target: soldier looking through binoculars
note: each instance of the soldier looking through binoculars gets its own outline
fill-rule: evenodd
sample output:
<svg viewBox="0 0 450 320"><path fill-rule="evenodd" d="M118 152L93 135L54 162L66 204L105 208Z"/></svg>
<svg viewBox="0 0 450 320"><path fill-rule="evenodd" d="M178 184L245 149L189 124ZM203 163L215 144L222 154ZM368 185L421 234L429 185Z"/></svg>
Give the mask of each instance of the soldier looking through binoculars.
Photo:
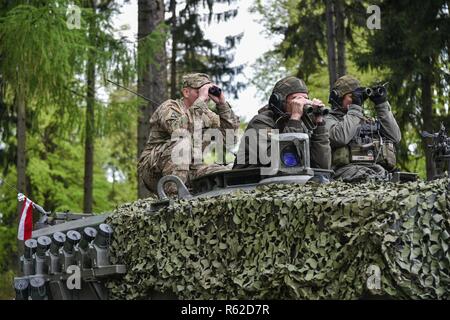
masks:
<svg viewBox="0 0 450 320"><path fill-rule="evenodd" d="M329 101L332 106L332 111L325 116L326 126L329 134L332 151L332 166L335 171L335 179L341 179L347 182L356 182L368 179L388 179L388 173L394 169L396 164L396 156L395 145L401 141L401 132L391 111L391 107L388 101L386 85L370 88L362 87L356 78L346 75L336 81L330 93ZM375 110L377 114L377 120L372 120L363 115L363 104L368 98L375 104Z"/></svg>

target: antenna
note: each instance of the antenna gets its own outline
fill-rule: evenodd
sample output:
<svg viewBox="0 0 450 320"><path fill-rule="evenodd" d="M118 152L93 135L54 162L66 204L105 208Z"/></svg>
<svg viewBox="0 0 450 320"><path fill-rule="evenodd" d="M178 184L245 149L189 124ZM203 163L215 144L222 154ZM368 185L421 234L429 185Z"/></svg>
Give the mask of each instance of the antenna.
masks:
<svg viewBox="0 0 450 320"><path fill-rule="evenodd" d="M131 93L147 101L154 103L154 104L159 106L160 104L144 96L129 89L109 79L106 79L107 81Z"/></svg>

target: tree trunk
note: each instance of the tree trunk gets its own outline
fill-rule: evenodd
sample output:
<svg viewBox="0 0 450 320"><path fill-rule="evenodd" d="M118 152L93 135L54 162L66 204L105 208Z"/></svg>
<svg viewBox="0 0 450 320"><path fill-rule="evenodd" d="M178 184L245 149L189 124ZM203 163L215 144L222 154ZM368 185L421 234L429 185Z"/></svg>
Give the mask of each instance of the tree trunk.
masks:
<svg viewBox="0 0 450 320"><path fill-rule="evenodd" d="M25 100L22 94L18 93L15 98L16 105L17 111L17 187L18 191L22 193L27 194L26 187L26 113Z"/></svg>
<svg viewBox="0 0 450 320"><path fill-rule="evenodd" d="M17 169L17 190L29 197L29 195L26 189L27 184L26 177L26 104L24 95L20 92L16 92L15 101L17 116ZM23 246L21 240L17 240L17 249L16 256L11 257L11 261L18 261L17 258L23 254ZM23 202L17 202L17 212L15 221L17 226L19 225ZM18 264L14 264L15 269L20 271L20 263Z"/></svg>
<svg viewBox="0 0 450 320"><path fill-rule="evenodd" d="M334 13L334 7L333 0L326 0L326 15L327 27L326 32L327 30L327 45L328 67L330 87L331 89L337 79L336 64L336 47L335 43L336 39L335 32L335 24L333 19Z"/></svg>
<svg viewBox="0 0 450 320"><path fill-rule="evenodd" d="M430 74L424 74L421 83L421 91L422 114L423 124L422 131L433 132L433 124L432 120L433 116L432 103L432 85L431 78ZM424 138L423 146L425 151L426 159L426 166L427 180L432 180L436 173L436 168L432 158L432 150L427 147L427 142Z"/></svg>
<svg viewBox="0 0 450 320"><path fill-rule="evenodd" d="M163 47L161 51L154 59L155 63L146 66L142 74L138 74L138 93L147 97L156 102L160 102L166 98L166 84L167 80L166 63L166 53ZM149 35L160 23L164 22L164 16L165 10L163 0L138 0L138 40L142 39ZM151 102L147 102L139 107L140 111L138 120L137 145L138 158L144 149L150 131L149 122L150 118L154 111L158 106ZM150 193L145 187L142 181L138 177L138 198L146 198ZM143 49L138 44L138 51Z"/></svg>
<svg viewBox="0 0 450 320"><path fill-rule="evenodd" d="M87 80L86 111L85 126L85 159L84 182L84 196L83 211L86 213L92 213L93 199L93 174L94 160L95 112L95 106L96 62L96 55L94 50L90 50L88 55L87 68L87 72L86 76ZM94 47L96 47L96 31L95 20L93 19L90 23L89 30L90 43ZM94 3L92 8L96 10Z"/></svg>
<svg viewBox="0 0 450 320"><path fill-rule="evenodd" d="M177 23L176 8L177 3L176 0L171 0L170 5L170 9L172 13L172 27L171 31L172 37L172 46L171 59L170 68L171 72L170 83L171 88L170 95L172 99L175 99L177 94L177 87L178 89L177 82L177 39L175 35L176 27Z"/></svg>
<svg viewBox="0 0 450 320"><path fill-rule="evenodd" d="M335 0L336 27L337 46L338 64L338 76L341 77L345 75L347 71L346 68L346 52L345 45L346 41L345 28L345 16L344 9L343 0Z"/></svg>

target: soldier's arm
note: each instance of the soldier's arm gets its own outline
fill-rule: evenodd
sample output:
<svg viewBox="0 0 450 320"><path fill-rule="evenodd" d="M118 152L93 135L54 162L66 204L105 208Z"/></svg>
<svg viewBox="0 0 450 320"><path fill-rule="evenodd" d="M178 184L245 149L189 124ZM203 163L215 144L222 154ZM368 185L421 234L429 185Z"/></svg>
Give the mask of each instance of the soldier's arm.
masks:
<svg viewBox="0 0 450 320"><path fill-rule="evenodd" d="M236 116L232 109L230 104L227 102L224 104L218 104L216 105L217 109L217 114L219 115L220 119L220 128L223 129L232 129L237 130L239 127L240 122L239 117Z"/></svg>
<svg viewBox="0 0 450 320"><path fill-rule="evenodd" d="M159 108L155 116L160 125L166 132L166 133L171 134L175 131L184 129L188 129L188 124L189 120L186 114L181 111L178 105L174 103L167 103Z"/></svg>
<svg viewBox="0 0 450 320"><path fill-rule="evenodd" d="M391 110L391 107L388 101L375 106L375 109L377 113L378 118L381 124L382 130L385 136L392 141L397 144L401 141L401 132Z"/></svg>
<svg viewBox="0 0 450 320"><path fill-rule="evenodd" d="M282 133L307 133L302 123L302 120L299 120L289 119Z"/></svg>
<svg viewBox="0 0 450 320"><path fill-rule="evenodd" d="M258 150L258 138L259 130L270 130L274 128L275 124L272 118L264 115L258 114L250 121L247 127L243 137L241 139L238 151L233 168L234 169L239 169L255 167L260 167L259 155ZM256 159L256 163L249 163L251 159ZM270 150L270 142L267 145L268 150Z"/></svg>
<svg viewBox="0 0 450 320"><path fill-rule="evenodd" d="M311 165L313 168L330 169L331 167L331 147L330 145L329 134L325 125L319 125L313 132L311 136L311 144L310 148L311 158Z"/></svg>
<svg viewBox="0 0 450 320"><path fill-rule="evenodd" d="M336 120L331 117L327 117L325 125L328 131L329 135L330 143L332 148L336 148L344 146L350 143L350 142L357 132L357 130L361 122L363 115L361 106L354 105L350 105L349 109L347 113L343 118L343 121Z"/></svg>

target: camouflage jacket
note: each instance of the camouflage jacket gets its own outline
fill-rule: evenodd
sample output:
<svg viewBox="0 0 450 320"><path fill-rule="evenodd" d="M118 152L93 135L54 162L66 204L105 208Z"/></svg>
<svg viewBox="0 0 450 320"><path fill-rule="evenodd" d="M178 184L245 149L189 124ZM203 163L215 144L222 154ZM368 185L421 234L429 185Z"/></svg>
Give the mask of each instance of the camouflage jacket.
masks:
<svg viewBox="0 0 450 320"><path fill-rule="evenodd" d="M301 120L283 120L275 115L274 112L265 107L259 111L259 113L249 123L246 130L254 129L258 130L263 129L278 129L280 133L308 133L310 136L310 143L311 165L313 168L330 169L331 165L331 151L328 134L325 126L318 126L312 133L307 129ZM245 152L245 164L237 164L236 159L233 169L239 169L253 167L260 167L261 165L259 161L257 144L256 146L241 141L239 152ZM258 164L254 165L249 165L250 154L256 154L256 159L258 159ZM270 148L270 142L267 147Z"/></svg>
<svg viewBox="0 0 450 320"><path fill-rule="evenodd" d="M330 144L333 150L348 145L355 136L360 125L365 119L362 107L357 105L350 105L348 112L346 114L336 108L325 117L326 123L326 127L329 133ZM396 144L400 142L401 138L401 133L397 123L391 111L391 107L388 101L374 107L377 113L377 118L380 120L382 133L386 138Z"/></svg>
<svg viewBox="0 0 450 320"><path fill-rule="evenodd" d="M140 157L138 167L150 164L146 169L151 169L162 156L165 153L169 152L180 139L176 138L172 139L172 134L186 129L190 134L194 135L199 127L203 131L209 129L219 129L225 138L225 129L231 129L235 130L239 128L239 119L234 113L228 103L216 106L217 110L217 114L209 109L206 103L197 99L189 109L185 107L183 100L168 100L159 106L153 114L150 120L150 134L145 148ZM209 144L205 142L202 146L202 150Z"/></svg>

